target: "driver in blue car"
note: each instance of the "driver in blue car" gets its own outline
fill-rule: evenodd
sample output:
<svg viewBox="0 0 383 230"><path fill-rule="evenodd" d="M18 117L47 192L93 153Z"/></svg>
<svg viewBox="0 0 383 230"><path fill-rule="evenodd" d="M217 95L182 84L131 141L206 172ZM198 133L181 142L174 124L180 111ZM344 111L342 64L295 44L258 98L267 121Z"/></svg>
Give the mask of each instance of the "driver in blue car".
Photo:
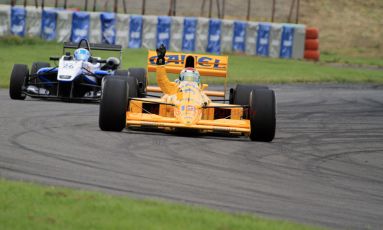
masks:
<svg viewBox="0 0 383 230"><path fill-rule="evenodd" d="M74 53L73 57L75 61L83 61L83 67L87 72L88 70L89 74L85 73L84 74L86 75L93 74L95 71L100 69L101 68L100 63L96 62L93 61L98 59L92 59L90 51L84 48L79 48L75 50Z"/></svg>
<svg viewBox="0 0 383 230"><path fill-rule="evenodd" d="M90 52L86 49L82 48L78 48L80 49L76 49L74 53L74 59L78 61L89 61L89 60L91 56Z"/></svg>
<svg viewBox="0 0 383 230"><path fill-rule="evenodd" d="M97 79L96 75L93 75L96 71L101 69L101 64L94 60L98 60L95 58L91 57L91 55L90 51L84 48L79 48L74 51L73 58L76 61L81 61L82 63L83 72L84 78L82 79L86 82L84 83L93 84L97 84L97 82L101 79ZM88 92L87 92L82 96L87 97L93 97L101 95L101 91L94 92L93 90Z"/></svg>
<svg viewBox="0 0 383 230"><path fill-rule="evenodd" d="M120 63L119 59L114 57L110 57L106 60L106 64L102 66L97 61L95 62L98 58L93 58L91 55L90 51L84 48L79 48L75 50L74 55L74 60L79 61L84 61L84 68L93 73L94 73L94 71L99 69L104 70L116 70L120 64Z"/></svg>

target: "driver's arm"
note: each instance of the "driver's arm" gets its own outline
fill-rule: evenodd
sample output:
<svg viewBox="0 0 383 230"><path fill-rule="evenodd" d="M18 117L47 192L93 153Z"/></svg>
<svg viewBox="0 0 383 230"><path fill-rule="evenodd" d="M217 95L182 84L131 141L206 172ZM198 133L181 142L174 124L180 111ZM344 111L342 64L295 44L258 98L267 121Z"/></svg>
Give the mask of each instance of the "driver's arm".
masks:
<svg viewBox="0 0 383 230"><path fill-rule="evenodd" d="M164 45L162 45L156 50L157 52L157 56L158 56L157 60L156 77L157 82L164 94L168 94L173 95L171 94L176 94L178 90L178 85L174 82L170 81L167 76L165 65L165 59L166 49Z"/></svg>
<svg viewBox="0 0 383 230"><path fill-rule="evenodd" d="M178 90L178 85L174 82L170 81L167 76L165 65L158 65L156 71L156 79L159 86L160 87L164 94L176 94Z"/></svg>

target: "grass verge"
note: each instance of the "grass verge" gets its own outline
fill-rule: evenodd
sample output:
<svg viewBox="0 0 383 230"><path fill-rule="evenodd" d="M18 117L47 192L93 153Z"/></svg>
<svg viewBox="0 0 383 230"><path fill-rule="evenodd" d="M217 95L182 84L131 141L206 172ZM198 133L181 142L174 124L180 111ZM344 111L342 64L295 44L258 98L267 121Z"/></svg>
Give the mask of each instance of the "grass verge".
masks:
<svg viewBox="0 0 383 230"><path fill-rule="evenodd" d="M318 228L293 223L286 221L279 221L260 218L246 214L231 214L193 206L183 205L151 200L136 200L120 196L113 196L95 192L90 192L54 187L50 187L21 182L16 182L0 179L0 222L3 229L149 229L256 229L295 229L305 229L309 230Z"/></svg>
<svg viewBox="0 0 383 230"><path fill-rule="evenodd" d="M335 53L327 52L322 52L321 55L321 62L324 63L335 63L344 64L352 66L367 67L365 68L372 67L380 67L383 71L383 58L371 57L356 57L340 55Z"/></svg>
<svg viewBox="0 0 383 230"><path fill-rule="evenodd" d="M265 83L267 84L280 83L370 83L383 84L383 70L378 68L362 68L338 66L333 66L325 63L330 62L338 62L342 63L381 66L383 65L381 59L371 59L367 60L360 58L348 58L336 56L335 54L325 54L323 62L316 63L305 61L276 59L251 56L235 55L230 55L229 60L229 75L228 82L232 84L237 83ZM0 40L0 61L1 65L0 72L0 87L8 87L10 74L15 63L31 65L35 61L48 61L49 56L54 56L61 55L62 51L62 44L50 42L48 43L35 39L4 38ZM147 50L143 49L125 49L123 55L123 68L134 67L146 67ZM205 77L204 82L219 84L223 82L223 79ZM118 55L115 53L100 53L100 56L105 57L105 55ZM154 82L153 76L149 82Z"/></svg>

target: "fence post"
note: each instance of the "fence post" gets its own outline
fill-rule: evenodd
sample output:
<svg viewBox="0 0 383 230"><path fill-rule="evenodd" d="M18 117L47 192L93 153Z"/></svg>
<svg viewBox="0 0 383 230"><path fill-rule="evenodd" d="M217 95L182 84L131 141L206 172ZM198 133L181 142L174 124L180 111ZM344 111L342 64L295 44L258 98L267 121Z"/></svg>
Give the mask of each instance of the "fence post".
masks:
<svg viewBox="0 0 383 230"><path fill-rule="evenodd" d="M247 14L246 18L248 22L250 19L250 14L251 10L250 12L251 6L251 2L252 1L248 0Z"/></svg>
<svg viewBox="0 0 383 230"><path fill-rule="evenodd" d="M67 0L64 0L64 9L67 9Z"/></svg>
<svg viewBox="0 0 383 230"><path fill-rule="evenodd" d="M14 7L16 3L16 0L11 0L10 3L11 6Z"/></svg>
<svg viewBox="0 0 383 230"><path fill-rule="evenodd" d="M114 0L114 12L117 13L118 9L118 0Z"/></svg>
<svg viewBox="0 0 383 230"><path fill-rule="evenodd" d="M176 0L174 0L173 5L173 16L176 16Z"/></svg>
<svg viewBox="0 0 383 230"><path fill-rule="evenodd" d="M292 16L294 7L295 5L295 1L297 0L292 0L292 3L290 9L288 18L288 22L291 23Z"/></svg>
<svg viewBox="0 0 383 230"><path fill-rule="evenodd" d="M147 0L143 0L142 3L142 15L145 15L146 1Z"/></svg>
<svg viewBox="0 0 383 230"><path fill-rule="evenodd" d="M94 0L93 5L93 12L97 11L96 10L97 0Z"/></svg>
<svg viewBox="0 0 383 230"><path fill-rule="evenodd" d="M221 0L216 0L217 10L218 18L221 18L221 14L220 5L219 1Z"/></svg>
<svg viewBox="0 0 383 230"><path fill-rule="evenodd" d="M271 22L274 22L275 12L275 1L277 0L273 0L272 5L272 15Z"/></svg>
<svg viewBox="0 0 383 230"><path fill-rule="evenodd" d="M296 19L296 24L300 23L299 22L299 18L300 4L300 0L297 0L297 4Z"/></svg>
<svg viewBox="0 0 383 230"><path fill-rule="evenodd" d="M221 0L223 1L222 6L222 18L226 17L225 16L225 4L226 0Z"/></svg>
<svg viewBox="0 0 383 230"><path fill-rule="evenodd" d="M88 9L88 0L85 0L85 5L84 10L87 11Z"/></svg>
<svg viewBox="0 0 383 230"><path fill-rule="evenodd" d="M209 0L209 15L208 15L210 19L212 16L212 0Z"/></svg>
<svg viewBox="0 0 383 230"><path fill-rule="evenodd" d="M104 6L104 11L110 11L108 10L109 2L109 1L105 1Z"/></svg>
<svg viewBox="0 0 383 230"><path fill-rule="evenodd" d="M45 0L42 0L41 6L42 10L44 10L45 2Z"/></svg>
<svg viewBox="0 0 383 230"><path fill-rule="evenodd" d="M123 3L124 13L127 14L127 9L126 0L122 0Z"/></svg>
<svg viewBox="0 0 383 230"><path fill-rule="evenodd" d="M201 5L200 16L201 18L203 15L203 14L205 6L206 0L203 0Z"/></svg>
<svg viewBox="0 0 383 230"><path fill-rule="evenodd" d="M169 3L168 17L169 16L173 15L172 14L172 10L173 0L170 0Z"/></svg>

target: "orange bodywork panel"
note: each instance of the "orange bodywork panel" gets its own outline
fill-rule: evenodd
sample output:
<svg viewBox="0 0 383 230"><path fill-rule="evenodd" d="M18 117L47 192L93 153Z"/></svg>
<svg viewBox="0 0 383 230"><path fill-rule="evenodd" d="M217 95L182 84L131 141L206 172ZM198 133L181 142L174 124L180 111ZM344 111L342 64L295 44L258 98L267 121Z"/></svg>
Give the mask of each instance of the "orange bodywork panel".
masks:
<svg viewBox="0 0 383 230"><path fill-rule="evenodd" d="M186 129L196 129L202 132L225 132L242 135L249 135L251 131L250 122L246 117L247 112L242 105L215 103L208 97L221 97L225 98L226 86L224 91L213 91L205 90L208 85L190 81L185 81L173 82L168 79L167 73L179 74L185 68L191 67L197 69L201 76L220 77L227 78L228 57L202 54L186 54L171 52L167 52L165 59L165 65L156 65L157 55L155 51L149 51L148 56L148 72L156 72L156 78L158 86L147 86L146 92L163 93L160 98L134 98L129 101L129 107L126 113L126 127L153 127L167 130L171 130L179 128Z"/></svg>
<svg viewBox="0 0 383 230"><path fill-rule="evenodd" d="M217 131L235 133L239 133L247 135L250 133L250 120L242 119L243 113L243 108L230 108L230 105L226 104L211 103L211 106L222 106L222 108L228 107L230 119L215 119L215 108L204 108L202 111L202 119L196 123L191 125L187 125L180 122L174 115L174 106L163 104L157 104L162 103L161 99L146 98L142 100L136 99L131 100L130 103L129 108L126 114L126 123L127 127L132 126L147 126L159 128L179 128L196 129L208 131ZM158 115L145 110L144 104L158 105Z"/></svg>
<svg viewBox="0 0 383 230"><path fill-rule="evenodd" d="M208 96L215 97L224 97L225 95L225 93L221 91L216 91L204 90L206 91L202 91ZM162 93L162 91L160 87L156 86L147 86L147 92Z"/></svg>
<svg viewBox="0 0 383 230"><path fill-rule="evenodd" d="M215 131L222 131L234 133L250 134L250 120L232 120L228 119L206 120L199 120L196 124L192 125L187 125L180 123L176 118L172 117L163 117L155 114L135 113L127 112L127 121L126 123L127 127L132 126L147 126L159 128L178 128L195 129Z"/></svg>
<svg viewBox="0 0 383 230"><path fill-rule="evenodd" d="M194 68L196 68L202 76L221 77L227 78L228 62L228 56L209 55L203 54L188 54L173 52L167 52L165 59L165 64L166 72L169 73L179 74L184 67L185 69L185 61L188 56L194 57ZM157 55L155 50L149 50L148 55L148 72L156 72L157 67L156 63Z"/></svg>
<svg viewBox="0 0 383 230"><path fill-rule="evenodd" d="M211 55L201 54L188 54L173 52L167 52L167 55L165 57L165 65L156 65L157 56L156 51L149 50L148 55L148 59L147 68L148 72L156 72L157 82L160 87L154 86L147 86L146 92L151 92L169 94L175 94L174 90L177 86L177 84L173 82L170 82L166 76L167 73L171 73L178 74L186 67L190 67L191 66L198 70L201 76L220 77L227 78L228 74L228 57L226 56ZM224 91L214 91L204 90L203 92L206 96L217 97L225 97L226 81L225 82Z"/></svg>

